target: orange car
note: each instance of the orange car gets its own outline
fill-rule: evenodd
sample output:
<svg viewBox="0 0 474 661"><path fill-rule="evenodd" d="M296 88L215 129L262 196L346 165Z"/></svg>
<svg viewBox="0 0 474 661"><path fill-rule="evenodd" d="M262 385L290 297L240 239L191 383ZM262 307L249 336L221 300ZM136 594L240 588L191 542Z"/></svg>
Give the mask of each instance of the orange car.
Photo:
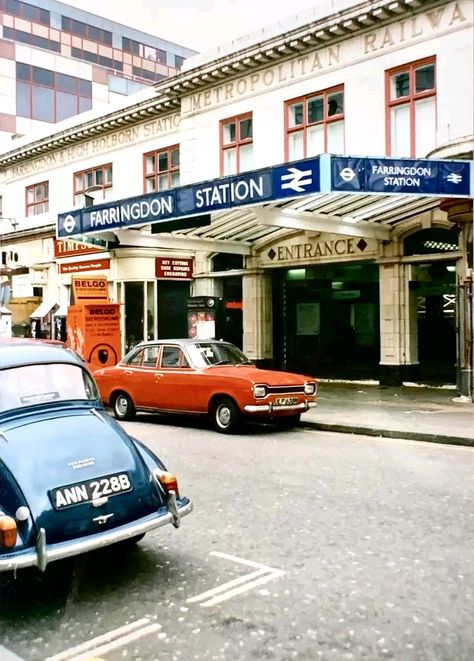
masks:
<svg viewBox="0 0 474 661"><path fill-rule="evenodd" d="M233 344L220 340L169 339L144 342L137 345L115 366L96 370L93 374L104 402L112 407L115 417L120 420L131 420L137 411L202 415L209 415L215 429L222 433L232 433L244 419L274 421L285 427L291 427L299 422L301 413L316 405L317 381L314 377L299 375L286 372L259 369Z"/></svg>

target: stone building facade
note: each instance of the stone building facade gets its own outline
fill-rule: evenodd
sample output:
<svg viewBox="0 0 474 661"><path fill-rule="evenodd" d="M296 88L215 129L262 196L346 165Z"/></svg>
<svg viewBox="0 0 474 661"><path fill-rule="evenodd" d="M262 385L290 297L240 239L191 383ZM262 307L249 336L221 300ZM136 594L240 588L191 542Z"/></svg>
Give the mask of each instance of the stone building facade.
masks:
<svg viewBox="0 0 474 661"><path fill-rule="evenodd" d="M140 339L186 334L186 303L190 296L217 297L224 311L218 335L237 342L256 363L336 378L373 378L392 385L414 380L457 384L461 394L472 394L472 199L434 189L432 194L417 193L419 172L429 172L431 162L454 162L449 178L454 190L462 178L455 165L472 163L473 118L472 97L472 4L466 0L451 2L382 1L347 5L273 35L221 54L189 60L184 71L134 99L130 105L86 122L79 121L46 137L29 137L0 157L4 217L15 220L2 222L3 243L18 259L9 258L8 277L12 284L11 307L22 305L23 294L41 291L44 332L54 332L54 319L67 308L72 274L106 273L112 300L122 304L122 337L124 350ZM212 207L208 213L198 214L196 205L189 214L151 219L140 215L121 223L110 209L129 200L139 204L174 188L182 198L192 190L204 207L218 195L241 196L251 188L250 177L280 166L294 193ZM355 171L334 166L339 156L397 162L403 174L387 171L388 192L336 190L326 179L338 175L349 182ZM79 213L86 203L97 207L95 228L82 234L58 224L58 219ZM51 193L47 210L28 215L24 192L47 178ZM109 173L88 200L75 193L75 182L91 172ZM313 159L320 170L320 190L305 190L304 176L295 172ZM172 277L157 274L157 259L193 264ZM17 328L27 321L17 317Z"/></svg>

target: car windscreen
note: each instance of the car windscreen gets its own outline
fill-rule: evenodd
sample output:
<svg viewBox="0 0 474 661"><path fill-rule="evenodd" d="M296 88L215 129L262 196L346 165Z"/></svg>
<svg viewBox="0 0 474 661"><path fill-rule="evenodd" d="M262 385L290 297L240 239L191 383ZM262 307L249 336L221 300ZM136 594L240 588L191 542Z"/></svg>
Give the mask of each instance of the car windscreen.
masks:
<svg viewBox="0 0 474 661"><path fill-rule="evenodd" d="M75 400L94 400L98 398L97 388L93 380L87 372L77 365L62 363L49 363L18 366L2 370L0 374L0 412L31 406Z"/></svg>
<svg viewBox="0 0 474 661"><path fill-rule="evenodd" d="M249 365L253 363L234 345L225 343L202 342L190 345L187 348L193 362L196 367L202 367L216 365Z"/></svg>

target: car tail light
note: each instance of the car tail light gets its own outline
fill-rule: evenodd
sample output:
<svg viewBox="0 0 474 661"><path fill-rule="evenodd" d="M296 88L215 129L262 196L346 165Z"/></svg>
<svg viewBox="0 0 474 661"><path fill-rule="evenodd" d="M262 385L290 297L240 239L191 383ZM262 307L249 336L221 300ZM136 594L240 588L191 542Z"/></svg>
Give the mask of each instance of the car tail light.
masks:
<svg viewBox="0 0 474 661"><path fill-rule="evenodd" d="M15 546L17 537L17 526L15 521L12 517L5 515L0 515L0 547L7 548L11 548Z"/></svg>
<svg viewBox="0 0 474 661"><path fill-rule="evenodd" d="M165 471L161 473L155 473L161 485L166 493L168 493L173 490L178 498L179 496L179 490L177 477L171 473Z"/></svg>

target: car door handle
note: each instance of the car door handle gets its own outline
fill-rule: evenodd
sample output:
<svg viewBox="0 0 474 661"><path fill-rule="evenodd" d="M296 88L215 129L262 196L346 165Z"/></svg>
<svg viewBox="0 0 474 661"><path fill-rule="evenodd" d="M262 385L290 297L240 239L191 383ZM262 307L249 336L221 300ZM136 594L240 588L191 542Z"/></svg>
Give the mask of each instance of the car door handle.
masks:
<svg viewBox="0 0 474 661"><path fill-rule="evenodd" d="M162 374L155 374L155 380L161 379L164 375Z"/></svg>
<svg viewBox="0 0 474 661"><path fill-rule="evenodd" d="M124 374L127 375L131 375L134 373L130 370L124 370Z"/></svg>

